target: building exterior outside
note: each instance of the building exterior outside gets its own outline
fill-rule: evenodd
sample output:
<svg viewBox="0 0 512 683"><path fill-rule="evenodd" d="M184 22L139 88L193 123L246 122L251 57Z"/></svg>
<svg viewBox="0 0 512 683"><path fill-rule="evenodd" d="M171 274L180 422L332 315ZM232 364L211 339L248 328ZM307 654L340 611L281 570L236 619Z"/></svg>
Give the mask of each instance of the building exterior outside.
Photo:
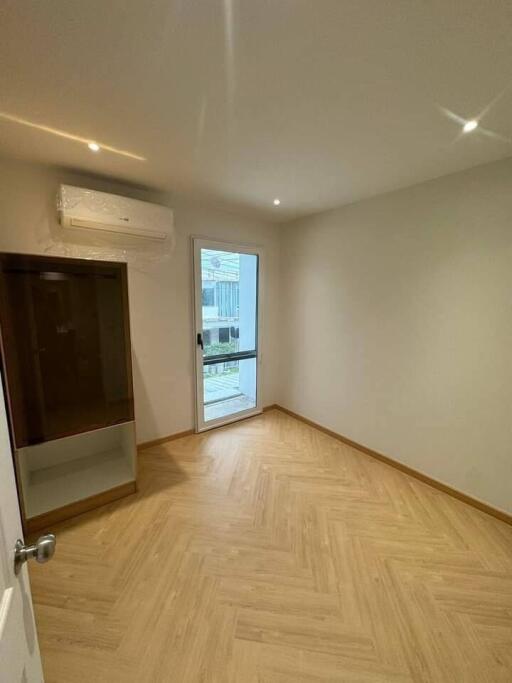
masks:
<svg viewBox="0 0 512 683"><path fill-rule="evenodd" d="M203 249L201 254L203 339L205 357L252 349L256 348L257 271L257 256ZM204 405L207 406L238 397L245 398L243 408L254 407L256 403L256 359L226 361L204 366ZM218 405L214 412L217 418L219 410Z"/></svg>

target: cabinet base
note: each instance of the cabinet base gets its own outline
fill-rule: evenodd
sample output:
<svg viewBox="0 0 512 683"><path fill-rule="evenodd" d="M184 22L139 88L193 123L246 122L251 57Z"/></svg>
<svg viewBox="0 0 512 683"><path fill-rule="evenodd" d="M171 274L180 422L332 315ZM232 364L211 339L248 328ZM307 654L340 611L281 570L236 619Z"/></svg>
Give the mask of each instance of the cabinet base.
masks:
<svg viewBox="0 0 512 683"><path fill-rule="evenodd" d="M97 508L136 492L136 481L131 481L94 495L67 505L34 517L24 520L24 529L26 533L30 533L42 530L48 530L52 525Z"/></svg>

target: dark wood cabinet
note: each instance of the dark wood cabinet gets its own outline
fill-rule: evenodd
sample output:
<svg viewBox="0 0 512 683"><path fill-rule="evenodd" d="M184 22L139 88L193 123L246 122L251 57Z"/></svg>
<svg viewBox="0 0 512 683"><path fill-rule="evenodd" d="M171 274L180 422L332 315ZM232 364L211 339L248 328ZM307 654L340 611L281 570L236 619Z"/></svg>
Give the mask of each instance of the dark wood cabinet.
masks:
<svg viewBox="0 0 512 683"><path fill-rule="evenodd" d="M124 263L46 256L0 253L0 330L2 365L10 426L26 519L48 513L57 502L68 507L75 502L102 493L107 489L135 481L134 413L127 278L127 267Z"/></svg>
<svg viewBox="0 0 512 683"><path fill-rule="evenodd" d="M134 419L126 264L118 263L0 253L0 321L3 363L9 401L14 441L18 448Z"/></svg>

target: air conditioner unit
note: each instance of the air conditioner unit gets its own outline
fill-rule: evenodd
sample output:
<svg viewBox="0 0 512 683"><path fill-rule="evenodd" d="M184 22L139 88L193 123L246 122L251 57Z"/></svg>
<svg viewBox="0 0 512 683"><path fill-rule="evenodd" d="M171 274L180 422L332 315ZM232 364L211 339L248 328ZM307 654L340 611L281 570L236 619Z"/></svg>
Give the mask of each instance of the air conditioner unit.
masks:
<svg viewBox="0 0 512 683"><path fill-rule="evenodd" d="M91 229L155 240L164 240L171 236L173 229L173 213L171 209L163 206L108 193L66 185L60 185L59 215L61 224L65 227L74 228Z"/></svg>

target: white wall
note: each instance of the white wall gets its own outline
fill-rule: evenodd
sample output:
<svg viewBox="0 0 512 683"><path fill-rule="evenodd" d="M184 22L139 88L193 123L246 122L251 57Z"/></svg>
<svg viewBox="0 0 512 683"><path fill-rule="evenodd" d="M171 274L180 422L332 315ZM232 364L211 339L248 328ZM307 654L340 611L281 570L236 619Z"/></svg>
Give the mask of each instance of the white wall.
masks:
<svg viewBox="0 0 512 683"><path fill-rule="evenodd" d="M192 302L190 234L257 244L265 247L265 274L263 310L263 405L277 402L371 448L384 453L495 506L512 512L512 160L491 164L278 227L128 186L33 165L0 160L0 250L43 253L56 224L55 197L59 182L69 182L169 204L175 208L177 242L171 258L148 264L128 264L138 439L144 441L193 427L193 391ZM280 314L283 353L277 357Z"/></svg>
<svg viewBox="0 0 512 683"><path fill-rule="evenodd" d="M222 240L261 245L265 248L265 268L264 299L262 308L264 337L262 350L263 370L263 405L275 402L276 391L277 359L271 352L276 346L279 238L278 227L164 195L68 172L0 159L0 250L44 254L52 234L58 229L55 200L59 183L64 182L168 204L174 208L177 238L171 258L129 263L129 288L134 370L135 405L139 443L194 427L191 251L190 237L195 234ZM79 255L87 257L96 251L82 247Z"/></svg>
<svg viewBox="0 0 512 683"><path fill-rule="evenodd" d="M286 407L352 439L502 509L512 512L512 159L449 176L294 222L283 228L281 305L283 346L280 402Z"/></svg>

